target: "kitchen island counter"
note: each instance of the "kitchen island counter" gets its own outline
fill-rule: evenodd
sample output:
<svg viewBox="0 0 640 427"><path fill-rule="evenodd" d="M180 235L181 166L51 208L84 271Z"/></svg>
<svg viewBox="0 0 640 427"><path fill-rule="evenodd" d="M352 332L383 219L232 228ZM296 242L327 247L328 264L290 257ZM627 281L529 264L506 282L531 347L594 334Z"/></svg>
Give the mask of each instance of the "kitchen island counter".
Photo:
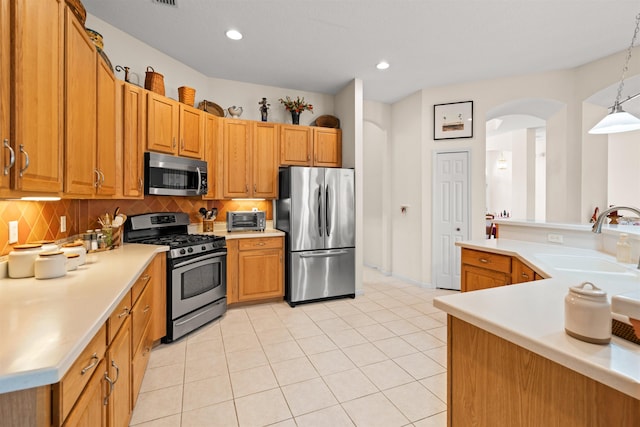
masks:
<svg viewBox="0 0 640 427"><path fill-rule="evenodd" d="M44 280L32 278L16 279L6 278L0 279L0 322L3 332L0 356L0 393L4 393L52 384L59 382L76 359L102 326L120 301L131 288L137 279L157 254L168 250L167 246L125 244L120 248L90 255L95 261L84 265L60 278Z"/></svg>

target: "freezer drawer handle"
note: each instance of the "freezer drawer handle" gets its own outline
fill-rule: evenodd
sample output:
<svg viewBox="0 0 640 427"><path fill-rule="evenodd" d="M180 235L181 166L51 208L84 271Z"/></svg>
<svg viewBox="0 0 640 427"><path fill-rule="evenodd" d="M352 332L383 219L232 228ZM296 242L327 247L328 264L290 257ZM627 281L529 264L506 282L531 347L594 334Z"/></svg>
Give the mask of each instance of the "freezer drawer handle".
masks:
<svg viewBox="0 0 640 427"><path fill-rule="evenodd" d="M339 251L337 251L325 253L320 253L302 254L301 253L300 258L319 258L330 257L348 254L348 252L343 250Z"/></svg>

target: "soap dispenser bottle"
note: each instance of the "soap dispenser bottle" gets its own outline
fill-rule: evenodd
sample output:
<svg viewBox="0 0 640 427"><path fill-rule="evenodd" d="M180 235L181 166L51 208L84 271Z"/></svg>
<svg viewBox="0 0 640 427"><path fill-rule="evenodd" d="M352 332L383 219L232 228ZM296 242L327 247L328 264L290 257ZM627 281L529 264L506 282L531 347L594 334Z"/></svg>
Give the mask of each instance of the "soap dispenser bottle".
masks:
<svg viewBox="0 0 640 427"><path fill-rule="evenodd" d="M625 233L621 233L618 240L617 245L616 258L618 262L627 263L631 263L631 245L628 239L628 235Z"/></svg>

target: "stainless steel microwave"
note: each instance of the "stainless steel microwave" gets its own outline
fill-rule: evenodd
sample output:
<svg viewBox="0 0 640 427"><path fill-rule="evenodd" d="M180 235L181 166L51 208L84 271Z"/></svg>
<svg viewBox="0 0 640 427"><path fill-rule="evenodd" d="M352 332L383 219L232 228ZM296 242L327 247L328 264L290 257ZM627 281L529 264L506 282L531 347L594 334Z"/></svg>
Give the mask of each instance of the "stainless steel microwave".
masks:
<svg viewBox="0 0 640 427"><path fill-rule="evenodd" d="M265 211L227 211L227 231L264 231L266 227L266 215Z"/></svg>
<svg viewBox="0 0 640 427"><path fill-rule="evenodd" d="M207 162L200 160L181 157L151 152L145 152L145 165L144 172L145 194L154 195L189 196L197 196L207 193Z"/></svg>

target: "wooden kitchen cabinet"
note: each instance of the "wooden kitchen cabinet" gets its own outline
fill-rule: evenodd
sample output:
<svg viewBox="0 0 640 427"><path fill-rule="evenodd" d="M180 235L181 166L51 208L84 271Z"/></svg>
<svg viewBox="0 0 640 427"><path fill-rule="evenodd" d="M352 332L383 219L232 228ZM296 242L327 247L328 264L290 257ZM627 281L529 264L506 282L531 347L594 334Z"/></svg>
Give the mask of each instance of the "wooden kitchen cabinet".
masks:
<svg viewBox="0 0 640 427"><path fill-rule="evenodd" d="M312 166L313 142L313 135L312 128L307 126L289 125L280 125L280 165L307 166Z"/></svg>
<svg viewBox="0 0 640 427"><path fill-rule="evenodd" d="M65 4L64 0L13 0L11 34L13 58L11 74L11 87L14 92L11 98L12 132L10 143L15 153L16 159L12 172L12 189L22 191L34 191L59 194L63 188L63 174L64 60L64 18ZM2 32L6 31L6 27L3 23ZM3 2L3 10L7 6Z"/></svg>
<svg viewBox="0 0 640 427"><path fill-rule="evenodd" d="M96 141L97 147L96 152L95 167L99 173L100 177L96 190L96 194L100 196L112 196L116 194L116 188L117 180L116 173L117 169L116 130L116 93L117 87L115 75L109 66L100 55L96 53L97 69L97 130Z"/></svg>
<svg viewBox="0 0 640 427"><path fill-rule="evenodd" d="M72 411L70 412L63 425L65 427L91 426L92 427L108 427L107 408L104 403L104 378L106 371L106 362L101 360L86 386L85 390L78 399ZM61 425L54 422L53 426Z"/></svg>
<svg viewBox="0 0 640 427"><path fill-rule="evenodd" d="M204 112L153 92L147 92L147 150L169 154L202 159L204 155Z"/></svg>
<svg viewBox="0 0 640 427"><path fill-rule="evenodd" d="M274 199L278 197L278 178L279 136L280 126L274 123L258 122L253 122L252 155L252 190L251 197L257 198Z"/></svg>
<svg viewBox="0 0 640 427"><path fill-rule="evenodd" d="M152 302L153 310L149 335L152 342L157 341L166 336L167 311L166 310L167 297L166 286L166 258L165 254L157 254L148 268L151 275L151 285L153 288L153 293Z"/></svg>
<svg viewBox="0 0 640 427"><path fill-rule="evenodd" d="M313 165L320 167L342 167L342 143L341 130L337 129L318 127L313 127L313 144L314 160Z"/></svg>
<svg viewBox="0 0 640 427"><path fill-rule="evenodd" d="M520 259L513 257L512 260L512 284L521 283L537 280L543 278L530 267L522 262Z"/></svg>
<svg viewBox="0 0 640 427"><path fill-rule="evenodd" d="M208 189L207 194L203 195L203 199L214 200L224 199L224 172L222 130L222 120L211 114L205 114L205 146L204 150L207 163Z"/></svg>
<svg viewBox="0 0 640 427"><path fill-rule="evenodd" d="M268 299L281 299L284 295L284 266L283 262L284 250L284 237L266 237L264 238L251 238L231 239L227 241L227 300L228 304L257 301Z"/></svg>
<svg viewBox="0 0 640 427"><path fill-rule="evenodd" d="M474 250L466 248L462 248L461 285L461 292L470 291L526 282L544 278L516 257L484 251Z"/></svg>
<svg viewBox="0 0 640 427"><path fill-rule="evenodd" d="M104 401L107 407L107 425L110 427L128 427L132 412L131 379L131 363L132 359L131 342L131 323L130 316L127 315L115 338L107 350L107 354L105 359L107 363L105 369L107 373L105 377L107 384L107 390Z"/></svg>
<svg viewBox="0 0 640 427"><path fill-rule="evenodd" d="M124 197L144 198L144 153L146 129L146 105L145 100L146 92L143 88L124 82L122 88L122 178L123 182L122 187L122 193Z"/></svg>
<svg viewBox="0 0 640 427"><path fill-rule="evenodd" d="M10 79L11 73L10 50L11 46L10 41L10 15L9 0L0 0L0 142L2 145L0 148L0 190L5 190L10 188L10 171L12 166L11 162L12 156L15 160L15 154L10 144L11 139L10 130Z"/></svg>

